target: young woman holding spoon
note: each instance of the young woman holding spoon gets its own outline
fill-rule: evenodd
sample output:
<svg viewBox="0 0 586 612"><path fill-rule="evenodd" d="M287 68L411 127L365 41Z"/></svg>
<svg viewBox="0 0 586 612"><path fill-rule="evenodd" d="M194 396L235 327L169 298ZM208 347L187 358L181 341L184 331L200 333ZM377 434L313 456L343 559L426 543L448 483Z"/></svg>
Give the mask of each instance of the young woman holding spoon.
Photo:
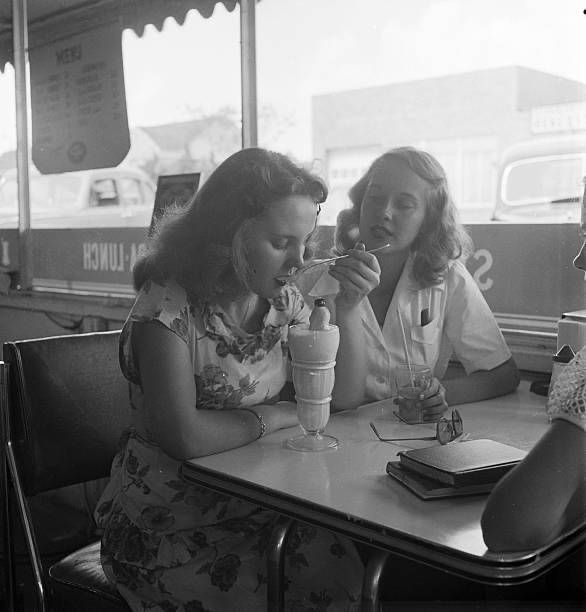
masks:
<svg viewBox="0 0 586 612"><path fill-rule="evenodd" d="M349 192L352 207L340 213L336 230L336 249L350 256L336 261L307 292L311 296L326 296L341 334L336 371L338 381L334 403L338 409L393 396L393 368L406 358L397 312L401 312L412 362L429 365L435 375L424 399L417 400L432 420L439 418L449 404L482 400L515 390L519 381L517 369L496 321L478 287L462 261L471 248L469 238L457 219L457 212L448 189L445 171L433 156L411 147L400 147L381 155ZM454 353L466 372L448 379L444 378L449 360ZM387 245L374 255L365 251Z"/></svg>

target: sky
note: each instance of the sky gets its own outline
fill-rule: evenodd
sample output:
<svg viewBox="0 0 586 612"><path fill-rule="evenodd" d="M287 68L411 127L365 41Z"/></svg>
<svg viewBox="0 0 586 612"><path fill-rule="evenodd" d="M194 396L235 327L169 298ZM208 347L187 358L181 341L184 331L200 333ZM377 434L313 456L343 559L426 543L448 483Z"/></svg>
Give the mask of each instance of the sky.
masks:
<svg viewBox="0 0 586 612"><path fill-rule="evenodd" d="M311 156L311 97L320 94L509 65L519 65L549 72L586 83L586 4L585 0L372 0L261 0L257 7L257 40L258 104L267 121L261 120L261 144L276 146L302 160ZM240 53L238 8L231 14L220 4L208 21L192 10L183 26L168 18L161 33L149 26L141 39L128 30L122 38L129 123L131 127L163 124L186 120L227 107L238 111L240 103ZM0 153L15 146L13 70L9 67L0 77Z"/></svg>

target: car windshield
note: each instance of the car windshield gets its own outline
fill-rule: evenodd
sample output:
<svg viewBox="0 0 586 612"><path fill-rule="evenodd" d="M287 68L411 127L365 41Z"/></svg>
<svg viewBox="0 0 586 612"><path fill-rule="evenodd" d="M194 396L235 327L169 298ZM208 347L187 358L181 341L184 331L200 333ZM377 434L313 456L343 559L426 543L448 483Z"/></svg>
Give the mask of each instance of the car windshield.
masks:
<svg viewBox="0 0 586 612"><path fill-rule="evenodd" d="M32 213L58 213L62 211L70 211L77 207L82 178L72 174L64 174L62 175L51 175L31 176L30 181L30 200ZM15 175L4 177L0 182L0 212L4 214L18 214L18 195L17 180Z"/></svg>
<svg viewBox="0 0 586 612"><path fill-rule="evenodd" d="M502 196L504 203L511 205L518 205L538 203L573 202L578 202L582 185L581 180L586 168L586 156L578 155L563 155L565 156L536 158L511 164L505 174Z"/></svg>

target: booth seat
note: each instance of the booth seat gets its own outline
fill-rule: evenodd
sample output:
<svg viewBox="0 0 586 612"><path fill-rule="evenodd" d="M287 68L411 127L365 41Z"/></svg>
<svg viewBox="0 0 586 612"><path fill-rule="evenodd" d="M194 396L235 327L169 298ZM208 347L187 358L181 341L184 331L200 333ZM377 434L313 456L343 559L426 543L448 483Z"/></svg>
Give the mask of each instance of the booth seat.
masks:
<svg viewBox="0 0 586 612"><path fill-rule="evenodd" d="M28 557L32 568L36 609L93 612L128 610L128 606L105 577L100 562L100 541L95 541L44 567L39 545L43 538L31 512L31 502L46 492L107 477L121 434L130 422L128 387L118 368L118 330L3 343L3 359L0 363L0 402L2 445L1 452L3 515L3 540L5 555L6 610L14 609L16 587L15 529L22 525Z"/></svg>

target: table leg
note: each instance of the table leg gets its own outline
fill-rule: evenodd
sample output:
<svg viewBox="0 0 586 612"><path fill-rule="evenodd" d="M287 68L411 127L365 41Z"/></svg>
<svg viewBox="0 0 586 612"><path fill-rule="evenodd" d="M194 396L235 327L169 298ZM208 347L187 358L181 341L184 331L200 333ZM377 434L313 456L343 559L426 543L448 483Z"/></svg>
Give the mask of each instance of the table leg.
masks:
<svg viewBox="0 0 586 612"><path fill-rule="evenodd" d="M268 547L267 558L267 586L268 608L269 612L280 612L284 610L284 557L287 538L294 521L284 516L280 516L272 532Z"/></svg>
<svg viewBox="0 0 586 612"><path fill-rule="evenodd" d="M376 549L372 549L365 570L362 589L362 612L378 612L379 608L379 584L389 553Z"/></svg>

